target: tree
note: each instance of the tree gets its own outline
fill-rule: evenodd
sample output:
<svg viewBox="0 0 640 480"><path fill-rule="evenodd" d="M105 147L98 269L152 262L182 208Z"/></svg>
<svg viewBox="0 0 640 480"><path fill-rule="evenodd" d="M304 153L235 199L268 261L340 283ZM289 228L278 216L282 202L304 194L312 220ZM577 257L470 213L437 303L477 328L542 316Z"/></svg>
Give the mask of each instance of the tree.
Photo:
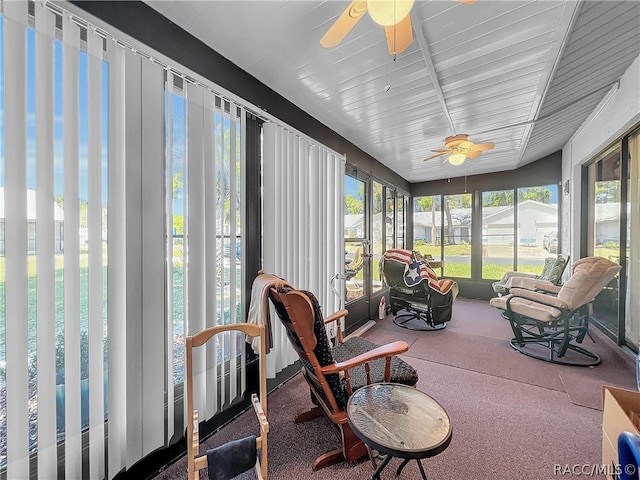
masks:
<svg viewBox="0 0 640 480"><path fill-rule="evenodd" d="M621 194L620 190L621 182L617 180L612 181L602 181L596 183L595 192L595 202L599 204L606 203L619 203Z"/></svg>
<svg viewBox="0 0 640 480"><path fill-rule="evenodd" d="M483 206L513 206L513 190L505 190L503 191L493 191L488 194L490 195L484 195L483 202Z"/></svg>
<svg viewBox="0 0 640 480"><path fill-rule="evenodd" d="M364 205L361 198L360 200L352 195L347 195L345 198L345 214L360 214L364 213Z"/></svg>
<svg viewBox="0 0 640 480"><path fill-rule="evenodd" d="M547 204L551 204L551 192L549 188L542 186L534 187L524 188L518 189L518 201L522 202L526 200L532 200L543 203Z"/></svg>
<svg viewBox="0 0 640 480"><path fill-rule="evenodd" d="M423 196L414 198L414 211L419 212L427 212L432 210L432 208L435 204L433 196Z"/></svg>
<svg viewBox="0 0 640 480"><path fill-rule="evenodd" d="M451 204L452 196L444 196L444 207L446 219L446 238L448 244L455 244L455 239L454 235L452 218L451 211Z"/></svg>

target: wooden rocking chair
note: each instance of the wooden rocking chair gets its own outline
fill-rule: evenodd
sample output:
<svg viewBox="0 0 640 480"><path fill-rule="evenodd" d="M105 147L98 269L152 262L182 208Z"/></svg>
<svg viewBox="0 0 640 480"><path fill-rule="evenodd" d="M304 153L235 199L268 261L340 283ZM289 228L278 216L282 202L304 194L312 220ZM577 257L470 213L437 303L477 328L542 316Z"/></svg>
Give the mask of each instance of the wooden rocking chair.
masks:
<svg viewBox="0 0 640 480"><path fill-rule="evenodd" d="M303 367L303 374L310 388L312 402L317 406L297 416L294 421L299 424L325 414L341 441L342 447L319 456L312 465L314 471L342 461L356 461L367 454L367 449L363 442L357 438L349 426L345 409L348 398L356 390L364 385L382 381L399 383L414 386L418 379L416 371L409 365L395 356L408 350L407 342L399 341L380 346L359 337L353 337L343 342L340 320L348 314L347 310L340 310L324 320L318 301L312 293L287 287L282 284L270 289L270 299L287 331L290 342L298 354ZM337 344L332 347L326 334L325 325L336 321Z"/></svg>

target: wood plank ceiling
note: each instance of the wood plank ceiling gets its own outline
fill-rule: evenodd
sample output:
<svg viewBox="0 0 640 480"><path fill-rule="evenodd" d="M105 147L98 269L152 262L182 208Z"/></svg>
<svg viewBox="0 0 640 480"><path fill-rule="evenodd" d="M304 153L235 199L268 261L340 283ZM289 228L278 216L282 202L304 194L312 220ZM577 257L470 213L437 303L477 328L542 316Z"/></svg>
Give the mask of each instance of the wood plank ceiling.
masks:
<svg viewBox="0 0 640 480"><path fill-rule="evenodd" d="M640 53L640 1L553 0L511 1L478 0L473 6L449 0L416 1L411 13L415 41L394 60L388 53L384 30L366 14L339 45L328 50L320 46L320 39L346 7L349 1L150 1L150 6L408 180L415 182L513 169L561 149L607 94L615 91L616 83ZM473 142L495 141L495 148L457 167L438 159L423 161L435 148L442 148L445 136L466 133Z"/></svg>

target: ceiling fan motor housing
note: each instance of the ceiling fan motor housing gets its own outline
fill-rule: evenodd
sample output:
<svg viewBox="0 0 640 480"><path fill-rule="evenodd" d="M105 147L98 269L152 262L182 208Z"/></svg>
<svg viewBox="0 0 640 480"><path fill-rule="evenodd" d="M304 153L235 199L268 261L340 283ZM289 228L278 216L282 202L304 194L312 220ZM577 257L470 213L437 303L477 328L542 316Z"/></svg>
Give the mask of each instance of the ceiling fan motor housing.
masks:
<svg viewBox="0 0 640 480"><path fill-rule="evenodd" d="M458 135L450 136L446 138L444 143L447 148L453 148L459 145L462 141L467 141L468 137L468 135L464 134L460 134Z"/></svg>

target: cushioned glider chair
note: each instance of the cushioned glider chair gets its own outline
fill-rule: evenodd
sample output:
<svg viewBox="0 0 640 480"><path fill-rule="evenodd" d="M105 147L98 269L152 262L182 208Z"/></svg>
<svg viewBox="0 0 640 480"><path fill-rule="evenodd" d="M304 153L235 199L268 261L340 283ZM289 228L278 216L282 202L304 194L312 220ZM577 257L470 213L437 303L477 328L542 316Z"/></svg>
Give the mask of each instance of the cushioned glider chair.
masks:
<svg viewBox="0 0 640 480"><path fill-rule="evenodd" d="M557 257L550 257L546 258L542 272L538 275L526 272L509 271L505 273L501 280L493 283L492 286L494 292L500 295L507 294L511 288L524 288L530 290L534 290L536 284L554 285L558 285L561 279L568 262L569 258L559 254Z"/></svg>
<svg viewBox="0 0 640 480"><path fill-rule="evenodd" d="M520 288L512 288L509 295L494 298L489 301L491 305L504 311L503 316L509 320L515 337L509 342L513 348L531 357L559 364L579 366L590 366L598 364L600 360L598 355L580 346L588 331L590 311L590 304L594 298L615 276L621 269L620 265L602 257L587 257L574 262L572 275L562 287L542 285L535 286L540 291L533 291Z"/></svg>
<svg viewBox="0 0 640 480"><path fill-rule="evenodd" d="M359 337L353 337L343 342L340 319L348 314L348 310L341 310L324 319L316 297L309 292L278 285L270 290L270 298L287 332L289 339L301 361L303 375L310 389L311 399L315 405L312 409L297 416L294 421L299 424L325 414L342 443L341 447L318 457L313 464L314 471L342 461L356 461L367 454L367 447L355 436L348 423L345 408L349 396L359 388L367 384L384 381L414 386L418 379L416 371L409 365L395 356L408 350L407 342L399 341L380 346ZM332 347L326 334L325 325L334 322L337 334L336 345Z"/></svg>
<svg viewBox="0 0 640 480"><path fill-rule="evenodd" d="M407 286L405 282L405 264L392 259L382 258L382 269L384 282L390 287L389 300L389 306L396 325L413 330L437 330L445 328L452 315L452 306L455 292L451 291L443 295L431 289L427 280L412 286Z"/></svg>
<svg viewBox="0 0 640 480"><path fill-rule="evenodd" d="M209 480L229 480L248 470L254 469L258 480L268 480L267 457L267 437L269 426L266 416L267 406L267 389L266 382L265 351L266 343L264 326L244 323L211 327L191 336L186 337L186 388L187 410L190 419L187 423L187 444L188 480L196 480L200 478L199 471L207 468ZM194 372L193 363L193 349L203 345L217 334L229 331L239 331L250 337L260 337L259 361L260 383L259 389L260 398L255 393L251 395L252 405L258 418L260 435L247 437L228 443L207 451L206 455L199 456L198 410L194 410L193 381Z"/></svg>

